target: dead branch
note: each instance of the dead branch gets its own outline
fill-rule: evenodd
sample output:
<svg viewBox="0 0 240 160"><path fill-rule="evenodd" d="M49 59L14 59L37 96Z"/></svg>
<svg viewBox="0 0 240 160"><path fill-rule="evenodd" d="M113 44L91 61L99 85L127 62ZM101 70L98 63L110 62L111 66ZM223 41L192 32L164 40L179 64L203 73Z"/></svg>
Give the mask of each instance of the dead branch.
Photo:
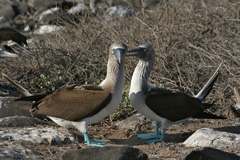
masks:
<svg viewBox="0 0 240 160"><path fill-rule="evenodd" d="M31 96L32 95L29 91L19 84L13 80L8 76L6 74L2 73L2 76L12 84L16 87L17 91L23 96Z"/></svg>

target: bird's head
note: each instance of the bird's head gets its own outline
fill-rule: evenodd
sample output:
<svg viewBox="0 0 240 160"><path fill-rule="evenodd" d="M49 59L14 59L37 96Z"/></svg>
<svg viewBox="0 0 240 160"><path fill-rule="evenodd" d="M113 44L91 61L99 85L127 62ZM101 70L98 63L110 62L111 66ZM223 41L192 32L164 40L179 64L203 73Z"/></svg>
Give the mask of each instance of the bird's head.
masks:
<svg viewBox="0 0 240 160"><path fill-rule="evenodd" d="M152 44L148 42L145 42L139 45L135 48L128 50L127 56L135 56L144 61L148 61L153 59L154 55L154 50Z"/></svg>

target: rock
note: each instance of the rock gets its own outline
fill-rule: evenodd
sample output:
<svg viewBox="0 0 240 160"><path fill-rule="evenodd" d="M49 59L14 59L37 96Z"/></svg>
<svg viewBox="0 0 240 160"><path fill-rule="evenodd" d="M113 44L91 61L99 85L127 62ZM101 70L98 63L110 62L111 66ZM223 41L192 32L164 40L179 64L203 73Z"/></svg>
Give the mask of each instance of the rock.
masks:
<svg viewBox="0 0 240 160"><path fill-rule="evenodd" d="M32 150L21 145L20 144L4 143L1 142L0 145L0 159L3 160L42 160L42 156L40 154L33 151Z"/></svg>
<svg viewBox="0 0 240 160"><path fill-rule="evenodd" d="M38 127L26 127L24 128L11 128L0 130L0 138L1 140L5 140L18 141L35 143L42 144L64 144L67 138L71 140L72 143L74 139L66 130L61 130L61 128L57 129L58 128L48 127L42 127L44 128Z"/></svg>
<svg viewBox="0 0 240 160"><path fill-rule="evenodd" d="M17 115L22 116L20 115L27 116L31 116L29 109L31 108L32 104L31 102L17 101L15 101L16 97L0 97L0 118L5 117L13 116Z"/></svg>
<svg viewBox="0 0 240 160"><path fill-rule="evenodd" d="M231 153L226 152L219 150L211 148L202 148L204 149L196 150L192 151L190 154L186 156L184 160L240 160L240 157L238 155Z"/></svg>
<svg viewBox="0 0 240 160"><path fill-rule="evenodd" d="M1 0L0 3L0 11L1 19L1 23L3 23L7 21L12 20L15 15L16 15L14 10L12 6L12 3L8 0Z"/></svg>
<svg viewBox="0 0 240 160"><path fill-rule="evenodd" d="M136 114L135 114L121 121L116 122L115 125L120 129L130 129L135 130L137 126L139 126L150 122L150 120L148 120L145 118L146 117L138 113Z"/></svg>
<svg viewBox="0 0 240 160"><path fill-rule="evenodd" d="M184 145L188 147L212 147L220 149L226 148L227 146L233 148L237 148L235 147L239 146L240 140L240 135L226 132L218 131L211 129L207 128L203 128L198 130L194 133L186 140L185 139Z"/></svg>
<svg viewBox="0 0 240 160"><path fill-rule="evenodd" d="M19 116L10 116L12 117L8 117L0 118L0 127L19 127L36 126L38 124L45 124L47 123L39 119L33 117Z"/></svg>
<svg viewBox="0 0 240 160"><path fill-rule="evenodd" d="M15 58L19 56L15 54L7 51L4 49L0 48L0 58Z"/></svg>
<svg viewBox="0 0 240 160"><path fill-rule="evenodd" d="M0 3L0 16L2 17L0 21L1 23L12 20L14 17L20 14L22 14L26 12L27 10L27 4L26 6L25 2L22 2L14 0L1 0Z"/></svg>
<svg viewBox="0 0 240 160"><path fill-rule="evenodd" d="M56 18L56 14L57 16L60 10L60 8L56 7L52 8L51 8L42 12L43 13L39 14L39 22L47 24L45 23L48 23L49 20L48 20L50 16L55 16Z"/></svg>
<svg viewBox="0 0 240 160"><path fill-rule="evenodd" d="M28 6L29 6L37 10L44 10L48 8L56 7L56 6L61 4L65 1L63 0L40 0L42 1L36 0L28 0Z"/></svg>
<svg viewBox="0 0 240 160"><path fill-rule="evenodd" d="M74 6L67 11L68 14L76 15L77 14L83 13L87 10L87 6L86 8L85 4L81 3L79 3L75 6Z"/></svg>
<svg viewBox="0 0 240 160"><path fill-rule="evenodd" d="M125 17L134 15L134 10L132 8L125 6L114 6L110 7L107 11L107 16L114 17Z"/></svg>
<svg viewBox="0 0 240 160"><path fill-rule="evenodd" d="M71 22L72 18L72 16L68 14L60 8L59 7L55 7L53 8L52 8L42 12L39 16L39 23L41 24L58 25L64 25L64 22Z"/></svg>
<svg viewBox="0 0 240 160"><path fill-rule="evenodd" d="M123 147L105 146L107 147L99 148L89 148L78 150L72 150L65 152L63 156L62 155L62 160L105 160L148 160L148 159L147 155L140 150L136 148L128 147Z"/></svg>
<svg viewBox="0 0 240 160"><path fill-rule="evenodd" d="M148 8L153 6L159 3L160 3L161 0L142 0L142 7L144 8Z"/></svg>
<svg viewBox="0 0 240 160"><path fill-rule="evenodd" d="M35 31L34 30L34 34L38 34L38 35L42 34L46 34L59 31L63 29L64 29L64 27L55 25L42 25L44 26L40 26L40 28Z"/></svg>
<svg viewBox="0 0 240 160"><path fill-rule="evenodd" d="M240 104L238 103L235 104L235 105L231 107L231 108L233 112L236 117L240 117Z"/></svg>

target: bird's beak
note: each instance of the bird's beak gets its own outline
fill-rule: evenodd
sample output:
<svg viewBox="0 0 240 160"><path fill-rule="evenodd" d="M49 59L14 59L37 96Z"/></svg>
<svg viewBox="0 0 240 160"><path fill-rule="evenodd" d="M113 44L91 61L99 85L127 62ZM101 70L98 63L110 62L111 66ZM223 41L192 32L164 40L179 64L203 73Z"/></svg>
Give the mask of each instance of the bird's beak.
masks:
<svg viewBox="0 0 240 160"><path fill-rule="evenodd" d="M14 58L18 57L18 55L11 53L7 51L2 51L2 54L1 52L0 57L7 58Z"/></svg>
<svg viewBox="0 0 240 160"><path fill-rule="evenodd" d="M137 57L143 52L143 48L138 47L133 49L128 50L126 56L137 56Z"/></svg>
<svg viewBox="0 0 240 160"><path fill-rule="evenodd" d="M116 49L115 52L116 57L119 64L122 63L123 55L125 54L125 50L123 49Z"/></svg>

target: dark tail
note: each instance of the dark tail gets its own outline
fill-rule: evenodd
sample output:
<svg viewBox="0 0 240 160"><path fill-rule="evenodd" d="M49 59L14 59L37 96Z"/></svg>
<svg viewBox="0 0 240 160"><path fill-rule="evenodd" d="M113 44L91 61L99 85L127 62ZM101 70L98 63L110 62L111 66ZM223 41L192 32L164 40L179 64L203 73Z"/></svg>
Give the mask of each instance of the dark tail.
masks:
<svg viewBox="0 0 240 160"><path fill-rule="evenodd" d="M196 98L200 100L202 102L210 92L212 89L216 80L217 80L219 74L219 70L222 64L222 62L218 67L214 73L208 81L204 86L195 97Z"/></svg>
<svg viewBox="0 0 240 160"><path fill-rule="evenodd" d="M199 114L193 117L193 118L204 119L225 119L227 118L221 115L216 115L209 113L203 112Z"/></svg>
<svg viewBox="0 0 240 160"><path fill-rule="evenodd" d="M39 94L37 95L27 96L16 99L15 101L38 101L42 99L48 95L49 94Z"/></svg>

